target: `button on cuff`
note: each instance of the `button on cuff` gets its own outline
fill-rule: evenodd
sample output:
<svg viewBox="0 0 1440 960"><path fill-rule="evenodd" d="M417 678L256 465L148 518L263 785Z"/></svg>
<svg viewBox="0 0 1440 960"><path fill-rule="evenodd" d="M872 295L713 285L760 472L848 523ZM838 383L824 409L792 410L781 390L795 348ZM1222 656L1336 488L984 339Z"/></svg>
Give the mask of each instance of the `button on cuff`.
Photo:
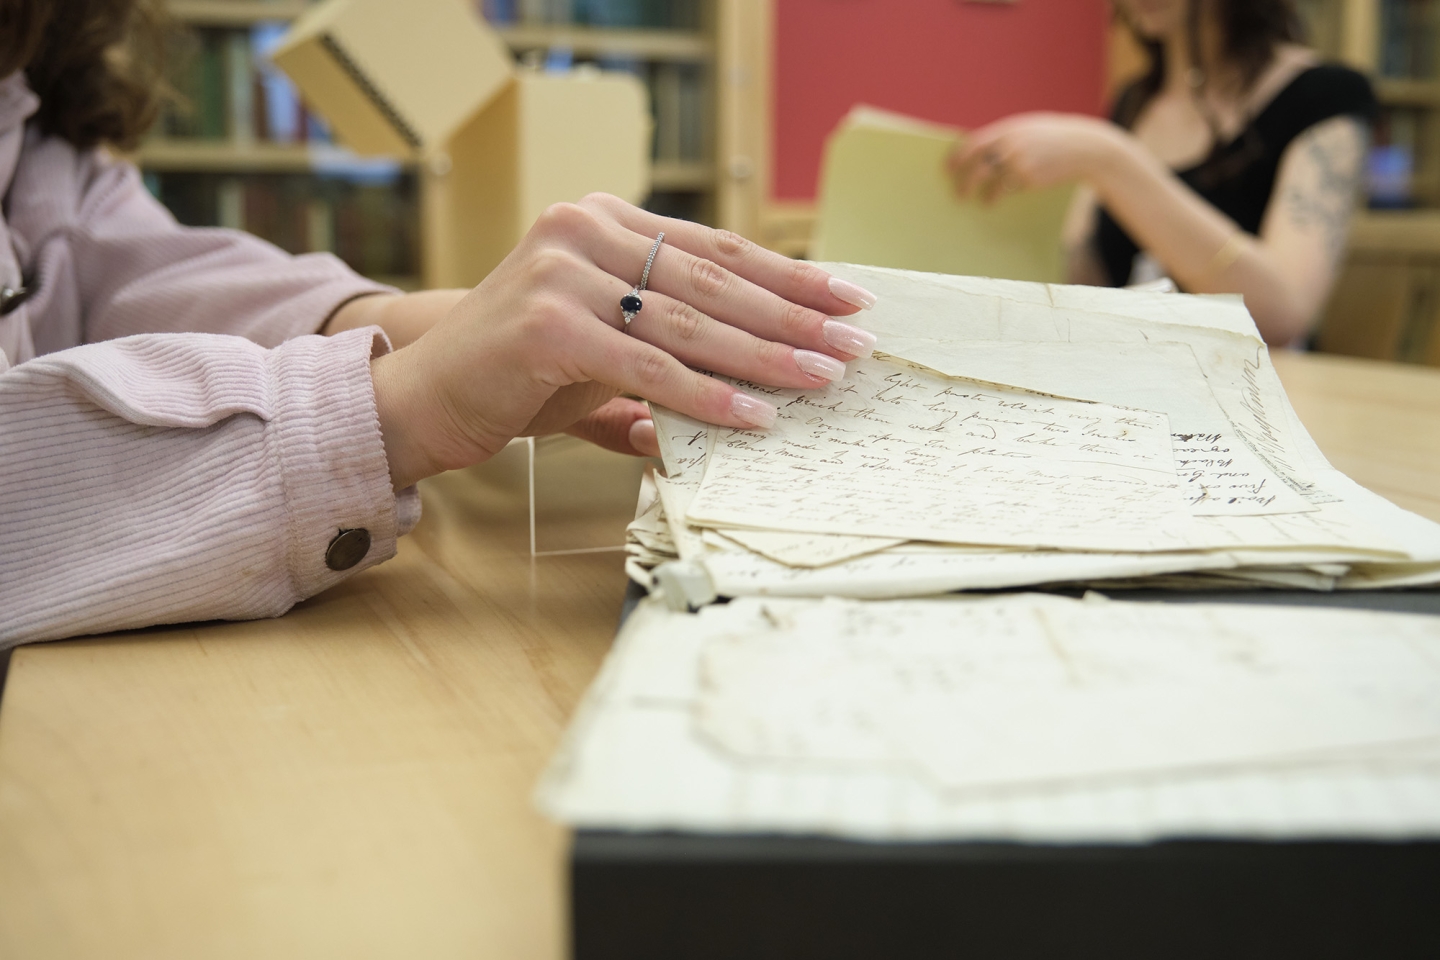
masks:
<svg viewBox="0 0 1440 960"><path fill-rule="evenodd" d="M367 554L371 545L371 536L368 530L363 528L341 529L330 543L325 556L325 561L328 568L335 571L344 571L356 566Z"/></svg>

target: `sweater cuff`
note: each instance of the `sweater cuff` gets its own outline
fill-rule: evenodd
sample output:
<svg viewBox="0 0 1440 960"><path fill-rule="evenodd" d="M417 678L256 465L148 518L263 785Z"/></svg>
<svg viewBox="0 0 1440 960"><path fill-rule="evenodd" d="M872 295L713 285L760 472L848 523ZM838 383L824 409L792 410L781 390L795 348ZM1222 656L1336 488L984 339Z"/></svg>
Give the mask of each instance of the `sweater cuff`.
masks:
<svg viewBox="0 0 1440 960"><path fill-rule="evenodd" d="M412 485L398 492L396 496L397 530L399 536L403 536L411 532L418 522L421 516L421 499L416 485Z"/></svg>
<svg viewBox="0 0 1440 960"><path fill-rule="evenodd" d="M268 354L274 405L271 438L282 472L288 523L286 552L290 577L298 596L311 596L360 571L395 556L397 537L413 527L419 516L419 498L412 488L397 496L392 487L379 422L370 367L371 360L390 351L389 341L378 327L366 327L330 337L302 336L288 341Z"/></svg>

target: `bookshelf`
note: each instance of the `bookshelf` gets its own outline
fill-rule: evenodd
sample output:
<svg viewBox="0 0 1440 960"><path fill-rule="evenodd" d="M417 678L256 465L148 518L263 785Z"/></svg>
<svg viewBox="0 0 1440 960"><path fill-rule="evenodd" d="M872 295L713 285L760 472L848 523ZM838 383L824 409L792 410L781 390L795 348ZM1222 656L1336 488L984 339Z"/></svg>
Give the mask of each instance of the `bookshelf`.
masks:
<svg viewBox="0 0 1440 960"><path fill-rule="evenodd" d="M172 20L178 23L194 25L239 27L267 21L288 21L300 15L308 4L308 0L169 0L167 10Z"/></svg>
<svg viewBox="0 0 1440 960"><path fill-rule="evenodd" d="M173 31L171 80L190 108L169 110L134 155L149 187L183 223L245 228L294 253L331 249L360 271L410 289L423 286L427 274L425 210L431 176L418 164L382 158L360 158L332 140L322 120L309 114L287 81L265 58L287 24L309 7L309 0L166 0ZM522 66L535 69L565 69L586 64L636 73L650 89L655 125L649 208L752 234L765 169L766 129L756 111L768 98L767 48L749 46L767 37L769 0L475 0Z"/></svg>
<svg viewBox="0 0 1440 960"><path fill-rule="evenodd" d="M413 164L385 158L361 158L334 142L322 121L307 111L290 84L265 58L291 21L307 9L304 0L166 0L170 23L168 78L183 102L168 106L155 127L133 156L149 188L183 224L245 229L293 253L332 251L361 273L409 290L420 286L423 273L420 213L421 179Z"/></svg>
<svg viewBox="0 0 1440 960"><path fill-rule="evenodd" d="M358 157L344 148L330 144L299 144L260 142L239 143L206 141L196 138L152 137L137 150L136 159L144 170L158 172L219 172L234 171L260 173L306 173L318 170L345 168L382 170L395 166L409 170L412 165L407 161L373 160Z"/></svg>
<svg viewBox="0 0 1440 960"><path fill-rule="evenodd" d="M525 24L513 26L501 26L497 31L515 53L554 48L569 48L576 56L597 57L622 57L654 61L709 63L714 60L714 43L712 37L703 32L666 29L633 29L588 27L559 24Z"/></svg>
<svg viewBox="0 0 1440 960"><path fill-rule="evenodd" d="M1298 5L1313 46L1325 57L1346 63L1370 76L1382 108L1375 128L1366 186L1366 207L1354 216L1346 259L1315 339L1318 349L1343 354L1440 365L1440 0L1303 0Z"/></svg>
<svg viewBox="0 0 1440 960"><path fill-rule="evenodd" d="M1371 208L1407 210L1440 207L1440 3L1435 0L1303 0L1299 7L1313 46L1325 57L1345 62L1371 76L1382 109L1376 127L1368 196Z"/></svg>

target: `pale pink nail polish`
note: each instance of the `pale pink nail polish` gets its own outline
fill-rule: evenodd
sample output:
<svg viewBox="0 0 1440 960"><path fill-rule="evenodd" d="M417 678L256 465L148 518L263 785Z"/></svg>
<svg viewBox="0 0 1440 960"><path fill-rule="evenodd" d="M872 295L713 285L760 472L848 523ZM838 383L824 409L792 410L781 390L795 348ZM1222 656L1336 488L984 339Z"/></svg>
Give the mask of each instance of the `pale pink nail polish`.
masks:
<svg viewBox="0 0 1440 960"><path fill-rule="evenodd" d="M845 365L841 361L817 352L796 349L794 353L795 362L801 371L808 375L831 381L839 379L845 375Z"/></svg>
<svg viewBox="0 0 1440 960"><path fill-rule="evenodd" d="M833 295L845 302L864 309L871 309L876 303L878 298L872 293L858 285L837 277L831 276L828 282L829 288Z"/></svg>
<svg viewBox="0 0 1440 960"><path fill-rule="evenodd" d="M629 442L633 448L645 454L654 456L658 454L658 445L654 423L652 419L638 419L631 424L628 434Z"/></svg>
<svg viewBox="0 0 1440 960"><path fill-rule="evenodd" d="M860 359L870 357L878 340L875 335L858 327L836 320L827 320L822 326L822 335L826 343L832 347Z"/></svg>
<svg viewBox="0 0 1440 960"><path fill-rule="evenodd" d="M741 392L737 392L732 395L731 408L734 415L752 425L763 428L768 428L774 424L778 415L777 408L768 403Z"/></svg>

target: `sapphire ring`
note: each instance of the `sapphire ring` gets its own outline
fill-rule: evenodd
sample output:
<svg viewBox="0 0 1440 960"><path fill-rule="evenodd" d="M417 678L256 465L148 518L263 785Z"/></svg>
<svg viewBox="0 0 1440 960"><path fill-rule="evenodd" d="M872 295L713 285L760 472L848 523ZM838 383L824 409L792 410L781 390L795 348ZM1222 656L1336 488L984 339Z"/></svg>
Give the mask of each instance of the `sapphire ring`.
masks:
<svg viewBox="0 0 1440 960"><path fill-rule="evenodd" d="M620 305L623 317L623 329L628 332L628 328L635 317L642 310L643 304L640 294L646 290L650 271L657 252L664 238L665 234L661 232L654 242L646 261L639 284L628 294L621 298Z"/></svg>

